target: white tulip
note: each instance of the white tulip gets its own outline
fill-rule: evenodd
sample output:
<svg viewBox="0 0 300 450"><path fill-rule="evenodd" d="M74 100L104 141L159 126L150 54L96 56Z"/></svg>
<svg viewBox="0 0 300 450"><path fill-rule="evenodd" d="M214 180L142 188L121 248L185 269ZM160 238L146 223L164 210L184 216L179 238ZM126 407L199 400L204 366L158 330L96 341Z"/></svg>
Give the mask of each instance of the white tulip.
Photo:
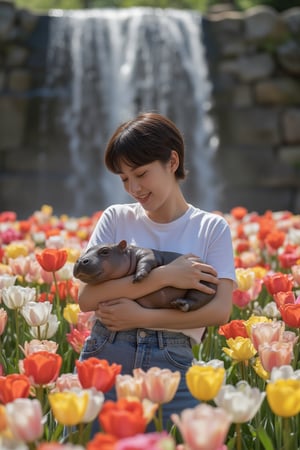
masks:
<svg viewBox="0 0 300 450"><path fill-rule="evenodd" d="M35 301L36 297L36 289L34 288L18 286L10 286L6 288L2 289L2 299L4 303L8 308L13 310L22 308L27 302Z"/></svg>
<svg viewBox="0 0 300 450"><path fill-rule="evenodd" d="M57 317L54 313L49 315L48 323L45 324L38 327L32 327L30 328L30 332L31 334L34 338L43 340L44 339L49 339L54 336L58 328L60 322L59 322Z"/></svg>
<svg viewBox="0 0 300 450"><path fill-rule="evenodd" d="M48 301L44 302L28 302L22 307L20 311L25 320L29 326L36 327L43 325L47 323L52 310L52 304Z"/></svg>
<svg viewBox="0 0 300 450"><path fill-rule="evenodd" d="M245 381L243 380L238 382L236 386L230 385L226 385L221 388L214 400L216 404L232 416L232 423L245 423L253 418L259 409L266 394L265 392L260 392L259 388L253 388Z"/></svg>

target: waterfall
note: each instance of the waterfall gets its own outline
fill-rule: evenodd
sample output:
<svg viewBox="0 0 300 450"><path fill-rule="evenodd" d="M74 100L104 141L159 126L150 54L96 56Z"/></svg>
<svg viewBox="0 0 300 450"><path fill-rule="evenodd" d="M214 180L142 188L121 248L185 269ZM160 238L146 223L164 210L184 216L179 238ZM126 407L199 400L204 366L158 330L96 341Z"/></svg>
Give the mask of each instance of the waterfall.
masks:
<svg viewBox="0 0 300 450"><path fill-rule="evenodd" d="M51 10L50 15L50 30L48 47L46 89L50 92L56 92L60 99L55 108L55 126L64 137L67 155L67 172L64 189L73 193L73 205L69 204L67 208L77 215L87 214L111 204L132 200L125 194L119 178L108 172L104 166L103 155L108 138L119 124L143 111L157 111L173 120L184 135L186 147L186 165L189 175L182 187L188 201L204 209L210 210L218 208L216 173L213 167L213 161L217 140L208 112L210 107L210 88L202 36L202 16L194 11L151 8L130 8L125 9L98 9L71 11ZM43 109L43 127L47 127L50 111L53 115L53 105Z"/></svg>

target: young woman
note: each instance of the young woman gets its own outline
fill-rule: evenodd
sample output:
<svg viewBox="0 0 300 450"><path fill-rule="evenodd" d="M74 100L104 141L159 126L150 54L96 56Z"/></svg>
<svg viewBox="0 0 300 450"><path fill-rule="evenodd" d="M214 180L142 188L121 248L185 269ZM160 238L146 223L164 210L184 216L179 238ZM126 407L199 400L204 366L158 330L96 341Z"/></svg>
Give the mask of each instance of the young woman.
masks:
<svg viewBox="0 0 300 450"><path fill-rule="evenodd" d="M230 316L232 296L235 274L231 236L228 224L222 216L204 211L189 204L184 197L180 185L186 174L184 166L184 142L181 134L173 122L162 115L150 112L142 114L118 127L108 143L105 158L106 167L121 178L125 189L133 199L134 203L112 205L104 211L91 237L88 247L102 243L116 243L123 239L134 245L184 254L170 264L156 268L142 282L132 283L132 276L95 285L82 285L79 296L79 304L83 311L95 310L97 318L91 334L87 340L81 355L81 360L94 356L122 365L122 374L132 374L134 368L140 367L145 371L154 366L181 372L181 382L174 400L163 407L165 425L169 420L171 413L180 413L183 409L194 406L199 402L190 395L185 382L185 374L193 359L192 344L200 341L206 326L226 324ZM167 286L189 289L193 288L206 293L214 292L201 281L208 281L217 285L216 294L212 301L199 310L187 312L173 309L146 309L138 304L135 299ZM113 399L115 394L112 390L106 397Z"/></svg>

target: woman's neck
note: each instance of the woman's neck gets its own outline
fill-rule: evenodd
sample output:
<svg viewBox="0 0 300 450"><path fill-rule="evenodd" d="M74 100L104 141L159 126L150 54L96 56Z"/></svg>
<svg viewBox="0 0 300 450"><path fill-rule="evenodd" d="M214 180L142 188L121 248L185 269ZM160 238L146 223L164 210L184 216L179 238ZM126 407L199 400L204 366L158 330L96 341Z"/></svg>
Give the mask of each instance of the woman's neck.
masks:
<svg viewBox="0 0 300 450"><path fill-rule="evenodd" d="M160 209L153 211L145 211L146 215L153 221L159 223L168 223L173 221L184 215L187 210L188 210L189 206L181 192L180 194L175 200L174 198L167 203L163 205Z"/></svg>

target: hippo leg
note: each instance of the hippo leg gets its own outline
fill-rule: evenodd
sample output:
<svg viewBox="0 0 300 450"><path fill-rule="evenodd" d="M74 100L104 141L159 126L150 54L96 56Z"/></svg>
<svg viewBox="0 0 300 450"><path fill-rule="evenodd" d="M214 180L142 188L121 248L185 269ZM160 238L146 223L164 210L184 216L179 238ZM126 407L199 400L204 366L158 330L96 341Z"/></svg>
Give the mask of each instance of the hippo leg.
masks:
<svg viewBox="0 0 300 450"><path fill-rule="evenodd" d="M184 312L188 312L190 309L190 303L189 299L181 298L177 298L179 299L172 300L170 303L171 307L177 309L178 309Z"/></svg>

